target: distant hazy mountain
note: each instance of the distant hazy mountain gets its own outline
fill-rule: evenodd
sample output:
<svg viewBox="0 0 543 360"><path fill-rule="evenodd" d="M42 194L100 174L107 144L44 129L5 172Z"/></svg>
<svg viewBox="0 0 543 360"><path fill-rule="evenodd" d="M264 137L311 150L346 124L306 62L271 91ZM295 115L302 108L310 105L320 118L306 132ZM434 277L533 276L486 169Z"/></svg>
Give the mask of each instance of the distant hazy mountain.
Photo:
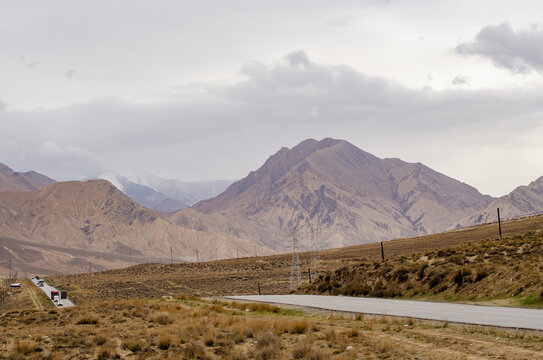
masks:
<svg viewBox="0 0 543 360"><path fill-rule="evenodd" d="M138 177L138 183L149 186L166 195L190 206L201 200L212 198L223 192L226 188L234 182L234 180L197 181L193 182L189 182L172 179L164 179L151 175L147 175Z"/></svg>
<svg viewBox="0 0 543 360"><path fill-rule="evenodd" d="M188 207L198 201L215 196L223 191L232 181L185 182L172 179L163 179L150 175L144 175L128 177L112 172L99 174L96 178L108 180L129 197L140 204L151 209L167 212L171 212Z"/></svg>
<svg viewBox="0 0 543 360"><path fill-rule="evenodd" d="M29 191L0 191L0 240L8 238L35 244L31 250L21 249L21 245L14 241L0 241L4 246L0 252L18 263L24 262L36 266L64 271L78 271L86 269L87 261L95 263L99 261L98 257L88 256L89 251L125 256L123 261L118 261L115 267L128 265L128 257L170 259L170 255L176 260L196 260L196 249L200 260L213 259L252 255L255 249L252 243L223 234L190 230L175 225L135 202L119 191L110 183L104 180L94 180L85 182L62 182L53 184L39 190ZM58 251L48 255L43 253L55 248L72 249L64 252L64 256ZM258 254L265 254L266 250L259 247ZM77 249L88 251L77 256ZM4 254L4 249L16 246ZM112 266L104 263L105 267Z"/></svg>
<svg viewBox="0 0 543 360"><path fill-rule="evenodd" d="M199 202L192 207L173 214L170 218L173 222L190 228L223 232L273 248L289 249L291 233L296 233L304 249L309 247L311 228L321 230L321 243L315 246L323 248L336 247L436 232L446 229L457 220L485 207L493 200L490 196L482 195L474 188L437 172L419 163L414 164L395 159L380 159L342 140L326 139L319 141L309 139L291 149L283 148L267 160L261 168L231 186L217 197Z"/></svg>
<svg viewBox="0 0 543 360"><path fill-rule="evenodd" d="M4 164L0 163L0 191L11 191L34 190L44 187L55 182L56 181L46 176L33 171L23 173L19 172L15 172L10 168Z"/></svg>
<svg viewBox="0 0 543 360"><path fill-rule="evenodd" d="M476 225L484 223L497 221L497 208L500 208L500 217L502 220L543 213L543 177L541 177L526 186L519 186L509 194L494 200L487 207L468 216L458 221L453 227L457 228L462 227Z"/></svg>

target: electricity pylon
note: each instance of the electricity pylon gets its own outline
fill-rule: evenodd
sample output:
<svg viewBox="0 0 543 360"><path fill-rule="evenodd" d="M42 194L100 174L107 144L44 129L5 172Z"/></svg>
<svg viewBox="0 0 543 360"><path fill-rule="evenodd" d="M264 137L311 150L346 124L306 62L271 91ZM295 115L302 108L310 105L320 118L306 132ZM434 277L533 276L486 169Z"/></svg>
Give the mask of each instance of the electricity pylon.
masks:
<svg viewBox="0 0 543 360"><path fill-rule="evenodd" d="M317 266L316 262L317 258L317 254L318 234L318 230L317 233L317 238L315 242L315 233L312 227L311 228L311 241L310 243L311 249L310 258L311 256L310 262L311 260L310 267L310 279L315 280L317 275Z"/></svg>
<svg viewBox="0 0 543 360"><path fill-rule="evenodd" d="M290 290L295 290L301 283L301 278L300 261L298 251L298 241L295 233L293 236L293 241L292 262L291 266L290 285Z"/></svg>

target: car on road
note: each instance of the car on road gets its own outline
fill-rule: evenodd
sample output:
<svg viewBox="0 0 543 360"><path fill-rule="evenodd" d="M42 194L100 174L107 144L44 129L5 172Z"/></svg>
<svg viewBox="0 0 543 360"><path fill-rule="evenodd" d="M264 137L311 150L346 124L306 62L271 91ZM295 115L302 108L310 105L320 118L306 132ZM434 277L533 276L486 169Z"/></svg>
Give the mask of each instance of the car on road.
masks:
<svg viewBox="0 0 543 360"><path fill-rule="evenodd" d="M9 286L12 287L22 287L22 283L13 283Z"/></svg>

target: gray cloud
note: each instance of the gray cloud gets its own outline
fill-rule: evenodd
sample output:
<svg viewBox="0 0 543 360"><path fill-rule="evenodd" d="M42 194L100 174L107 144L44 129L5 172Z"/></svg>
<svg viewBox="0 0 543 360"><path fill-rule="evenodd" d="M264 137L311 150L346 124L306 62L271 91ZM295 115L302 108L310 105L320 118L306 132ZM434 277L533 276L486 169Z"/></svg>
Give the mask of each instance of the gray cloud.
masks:
<svg viewBox="0 0 543 360"><path fill-rule="evenodd" d="M343 138L370 152L401 157L407 160L428 162L432 154L459 153L476 145L487 148L502 147L527 133L541 122L534 114L543 113L542 89L479 90L475 91L416 89L407 88L386 79L367 76L346 65L324 65L313 62L304 51L295 51L274 64L252 62L242 67L243 80L227 84L200 84L177 87L169 102L153 104L140 104L109 98L58 109L26 111L5 111L0 114L0 153L1 161L19 170L36 169L58 179L84 178L105 171L147 172L160 176L175 177L188 180L200 179L239 178L261 165L264 160L282 146L292 146L303 139L330 137ZM470 153L467 160L476 162L477 156ZM432 146L438 149L431 152L424 150ZM444 160L438 157L435 164Z"/></svg>
<svg viewBox="0 0 543 360"><path fill-rule="evenodd" d="M451 81L451 84L457 86L457 85L461 85L468 84L469 83L468 79L464 76L458 75Z"/></svg>
<svg viewBox="0 0 543 360"><path fill-rule="evenodd" d="M532 70L543 71L543 36L543 28L535 25L526 30L514 31L508 23L502 23L501 25L493 26L492 25L482 28L473 41L462 43L456 47L457 53L470 56L479 56L490 59L496 66L508 69L514 73L527 73Z"/></svg>
<svg viewBox="0 0 543 360"><path fill-rule="evenodd" d="M67 79L72 79L74 76L76 72L74 71L76 70L68 69L65 73L65 77L69 78Z"/></svg>
<svg viewBox="0 0 543 360"><path fill-rule="evenodd" d="M37 66L41 64L41 62L37 60L31 59L27 59L26 56L22 55L20 57L19 55L18 61L28 68L33 69Z"/></svg>
<svg viewBox="0 0 543 360"><path fill-rule="evenodd" d="M322 30L327 30L332 28L336 28L345 27L350 25L361 17L362 16L358 15L348 14L350 15L345 15L336 17L328 21L322 26Z"/></svg>

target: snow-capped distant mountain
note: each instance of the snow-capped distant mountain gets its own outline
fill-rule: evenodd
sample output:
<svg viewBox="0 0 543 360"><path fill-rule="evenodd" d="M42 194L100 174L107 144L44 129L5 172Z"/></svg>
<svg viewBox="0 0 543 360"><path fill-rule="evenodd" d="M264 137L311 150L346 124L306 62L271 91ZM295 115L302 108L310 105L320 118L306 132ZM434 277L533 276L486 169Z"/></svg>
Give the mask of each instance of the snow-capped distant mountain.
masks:
<svg viewBox="0 0 543 360"><path fill-rule="evenodd" d="M190 206L201 200L208 199L216 196L223 192L230 185L235 181L231 180L202 181L198 182L186 182L174 179L163 179L152 175L148 175L143 177L139 176L137 183L148 186L170 197L187 204Z"/></svg>
<svg viewBox="0 0 543 360"><path fill-rule="evenodd" d="M113 172L107 172L97 176L96 178L107 180L129 197L140 204L151 209L168 212L171 212L188 207L199 201L213 197L224 191L233 181L217 181L185 182L174 179L164 179L151 175L123 175Z"/></svg>

